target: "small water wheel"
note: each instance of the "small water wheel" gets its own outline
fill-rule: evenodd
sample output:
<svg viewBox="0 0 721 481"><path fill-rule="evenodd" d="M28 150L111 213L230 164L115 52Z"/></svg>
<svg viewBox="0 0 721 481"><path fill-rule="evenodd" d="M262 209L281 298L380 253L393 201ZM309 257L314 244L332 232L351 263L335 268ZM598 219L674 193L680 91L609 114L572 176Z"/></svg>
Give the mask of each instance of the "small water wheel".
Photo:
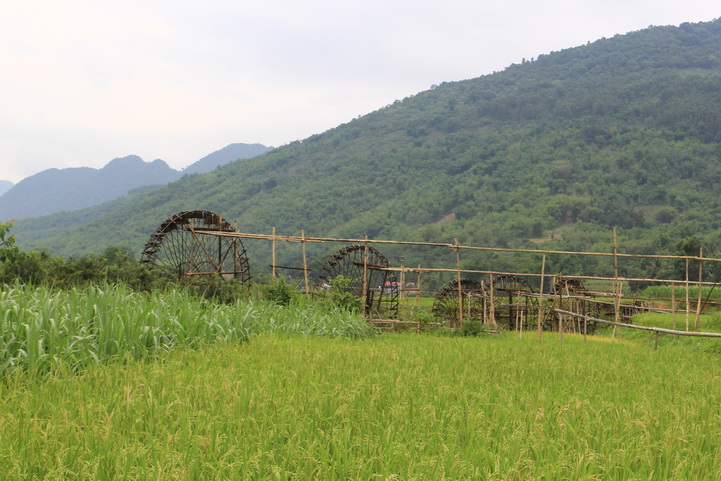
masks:
<svg viewBox="0 0 721 481"><path fill-rule="evenodd" d="M554 309L560 309L576 313L582 316L600 316L601 309L601 305L591 301L585 286L580 280L560 277L555 279L550 294ZM597 324L594 320L585 320L584 318L575 316L563 316L563 331L573 333L592 333L596 330ZM552 311L546 316L551 330L558 331L559 315Z"/></svg>
<svg viewBox="0 0 721 481"><path fill-rule="evenodd" d="M471 322L483 320L483 300L481 296L481 284L475 280L465 279L460 279L460 297L459 294L459 283L458 279L453 279L444 285L438 292L434 301L432 312L435 318L441 323L450 327L459 327L459 322L462 310L462 317L464 322L469 321Z"/></svg>
<svg viewBox="0 0 721 481"><path fill-rule="evenodd" d="M394 271L384 270L390 266L389 261L378 251L372 247L361 245L349 245L339 250L324 261L320 274L317 279L317 286L324 288L330 288L337 277L341 276L347 280L346 291L362 299L365 305L366 314L372 319L391 319L397 316L399 304L399 285ZM365 292L363 292L364 268L365 266ZM367 259L364 258L367 251Z"/></svg>
<svg viewBox="0 0 721 481"><path fill-rule="evenodd" d="M250 271L245 249L240 238L221 234L235 232L231 226L218 215L208 211L195 210L181 212L166 219L150 237L142 253L141 262L155 269L159 269L179 278L188 277L207 277L213 275L218 275L224 278L233 278L242 284L250 281Z"/></svg>
<svg viewBox="0 0 721 481"><path fill-rule="evenodd" d="M510 330L535 330L538 322L538 298L531 286L524 279L511 275L496 275L482 284L482 293L487 302L486 313L487 318L491 320L491 308L494 321L502 328Z"/></svg>

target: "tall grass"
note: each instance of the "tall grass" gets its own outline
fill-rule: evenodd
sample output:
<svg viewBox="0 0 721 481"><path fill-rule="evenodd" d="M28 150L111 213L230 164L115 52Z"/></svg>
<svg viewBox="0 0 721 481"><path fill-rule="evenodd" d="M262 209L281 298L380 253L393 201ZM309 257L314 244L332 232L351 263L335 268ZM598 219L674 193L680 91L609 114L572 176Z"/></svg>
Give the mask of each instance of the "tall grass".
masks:
<svg viewBox="0 0 721 481"><path fill-rule="evenodd" d="M225 305L198 298L178 289L149 293L135 292L120 285L103 287L93 286L64 290L15 284L3 287L0 292L0 375L21 370L36 376L61 368L76 372L90 364L100 364L112 359L125 358L139 359L165 352L179 345L192 347L222 342L243 341L258 333L272 331L289 335L295 334L360 337L368 335L368 330L360 318L340 309L334 310L319 306L295 304L283 306L257 300Z"/></svg>
<svg viewBox="0 0 721 481"><path fill-rule="evenodd" d="M456 338L392 334L361 343L350 340L262 335L245 345L176 350L158 363L135 363L90 369L81 376L54 377L32 389L0 389L0 469L6 479L141 479L506 480L615 480L648 479L679 480L721 478L721 460L717 441L721 436L721 358L675 348L656 351L630 344L587 342L569 334L560 345L555 336L545 336L541 344L533 337Z"/></svg>

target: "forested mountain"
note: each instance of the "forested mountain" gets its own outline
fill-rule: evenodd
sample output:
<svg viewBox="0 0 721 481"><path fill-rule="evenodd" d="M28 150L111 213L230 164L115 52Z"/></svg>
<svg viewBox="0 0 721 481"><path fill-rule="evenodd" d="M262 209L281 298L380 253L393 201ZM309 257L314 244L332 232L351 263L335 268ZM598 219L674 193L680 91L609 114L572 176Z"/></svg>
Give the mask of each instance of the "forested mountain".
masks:
<svg viewBox="0 0 721 481"><path fill-rule="evenodd" d="M33 233L17 224L18 242L26 247L45 247L60 255L97 251L108 245L127 245L139 252L150 234L167 217L182 210L208 209L236 222L242 231L269 233L273 225L279 233L296 234L303 228L307 235L369 237L409 240L452 242L456 236L461 243L496 247L523 246L610 251L612 227L616 227L625 252L674 253L680 241L693 235L711 254L721 249L721 81L721 20L647 29L544 55L481 78L442 84L323 133L278 148L251 161L226 165L209 174L189 175L126 206L41 242L33 242Z"/></svg>

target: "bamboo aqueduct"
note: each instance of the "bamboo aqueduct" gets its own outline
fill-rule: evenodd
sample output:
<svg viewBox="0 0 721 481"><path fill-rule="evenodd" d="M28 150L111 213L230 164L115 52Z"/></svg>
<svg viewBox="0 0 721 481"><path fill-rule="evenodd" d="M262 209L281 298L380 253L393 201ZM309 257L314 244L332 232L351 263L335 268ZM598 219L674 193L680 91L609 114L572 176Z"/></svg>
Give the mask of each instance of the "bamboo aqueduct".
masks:
<svg viewBox="0 0 721 481"><path fill-rule="evenodd" d="M721 334L699 332L699 318L708 301L701 298L702 287L714 286L715 282L703 282L703 264L721 262L717 259L698 256L643 255L619 253L614 235L613 252L579 252L499 248L460 245L457 239L452 243L411 242L370 239L345 239L283 235L242 233L220 216L208 211L196 210L177 213L165 220L150 237L142 253L141 262L180 277L198 277L221 276L242 283L250 283L252 269L242 240L258 240L270 244L271 274L275 278L280 270L291 270L303 275L298 285L308 296L320 289L329 289L335 278L342 276L348 280L347 291L362 299L363 316L378 329L429 329L443 327L459 328L473 324L487 327L492 333L498 330L529 331L566 333L590 334L601 323L656 331L656 341L660 332L721 338ZM488 270L461 269L461 254L479 252L492 253L519 253L540 257L540 272L513 273ZM386 245L451 251L454 267L443 268L395 266L378 250ZM547 256L597 256L613 263L613 277L585 276L546 272ZM683 279L656 279L619 277L619 266L633 259L644 259L685 263L686 273ZM428 296L434 297L430 321L409 320L406 311L416 309L422 293L423 274L442 274L453 278ZM673 313L674 330L630 325L633 314L644 311ZM640 298L624 295L625 287L633 283L670 285L671 299ZM343 245L336 252L324 259L314 274L308 266L306 246L321 243ZM277 263L277 245L282 242L300 244L303 266L288 267ZM689 261L696 261L698 272L689 272ZM685 329L676 329L676 316ZM697 288L694 299L690 294L691 288Z"/></svg>

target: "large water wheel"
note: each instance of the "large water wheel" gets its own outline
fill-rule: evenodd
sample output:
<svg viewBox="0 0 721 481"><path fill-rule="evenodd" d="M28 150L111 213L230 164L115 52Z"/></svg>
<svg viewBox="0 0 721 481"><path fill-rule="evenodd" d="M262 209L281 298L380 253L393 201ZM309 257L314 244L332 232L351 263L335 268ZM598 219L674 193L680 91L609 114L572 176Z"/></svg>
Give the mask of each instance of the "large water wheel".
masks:
<svg viewBox="0 0 721 481"><path fill-rule="evenodd" d="M394 271L384 270L390 266L389 261L378 251L372 247L361 245L349 245L339 250L324 261L316 284L322 288L332 287L335 279L341 276L346 280L345 290L357 297L361 298L365 306L366 315L374 319L391 319L397 316L399 304L399 285ZM364 269L365 271L365 292L363 288L364 281Z"/></svg>
<svg viewBox="0 0 721 481"><path fill-rule="evenodd" d="M218 215L209 211L195 210L181 212L170 217L163 222L150 237L142 253L141 262L153 268L158 269L178 278L189 277L206 277L214 275L235 279L242 284L250 281L250 271L245 249L240 238L223 234L234 233L234 229Z"/></svg>
<svg viewBox="0 0 721 481"><path fill-rule="evenodd" d="M499 327L510 330L536 330L538 320L538 297L530 285L524 279L511 275L496 275L482 284L482 293L486 303L486 317L491 320L491 315Z"/></svg>
<svg viewBox="0 0 721 481"><path fill-rule="evenodd" d="M458 279L454 279L445 284L438 292L435 299L432 310L434 317L441 323L450 327L459 327L461 316L464 322L472 322L483 321L483 301L481 293L481 284L477 281L469 279L460 279L460 293Z"/></svg>

